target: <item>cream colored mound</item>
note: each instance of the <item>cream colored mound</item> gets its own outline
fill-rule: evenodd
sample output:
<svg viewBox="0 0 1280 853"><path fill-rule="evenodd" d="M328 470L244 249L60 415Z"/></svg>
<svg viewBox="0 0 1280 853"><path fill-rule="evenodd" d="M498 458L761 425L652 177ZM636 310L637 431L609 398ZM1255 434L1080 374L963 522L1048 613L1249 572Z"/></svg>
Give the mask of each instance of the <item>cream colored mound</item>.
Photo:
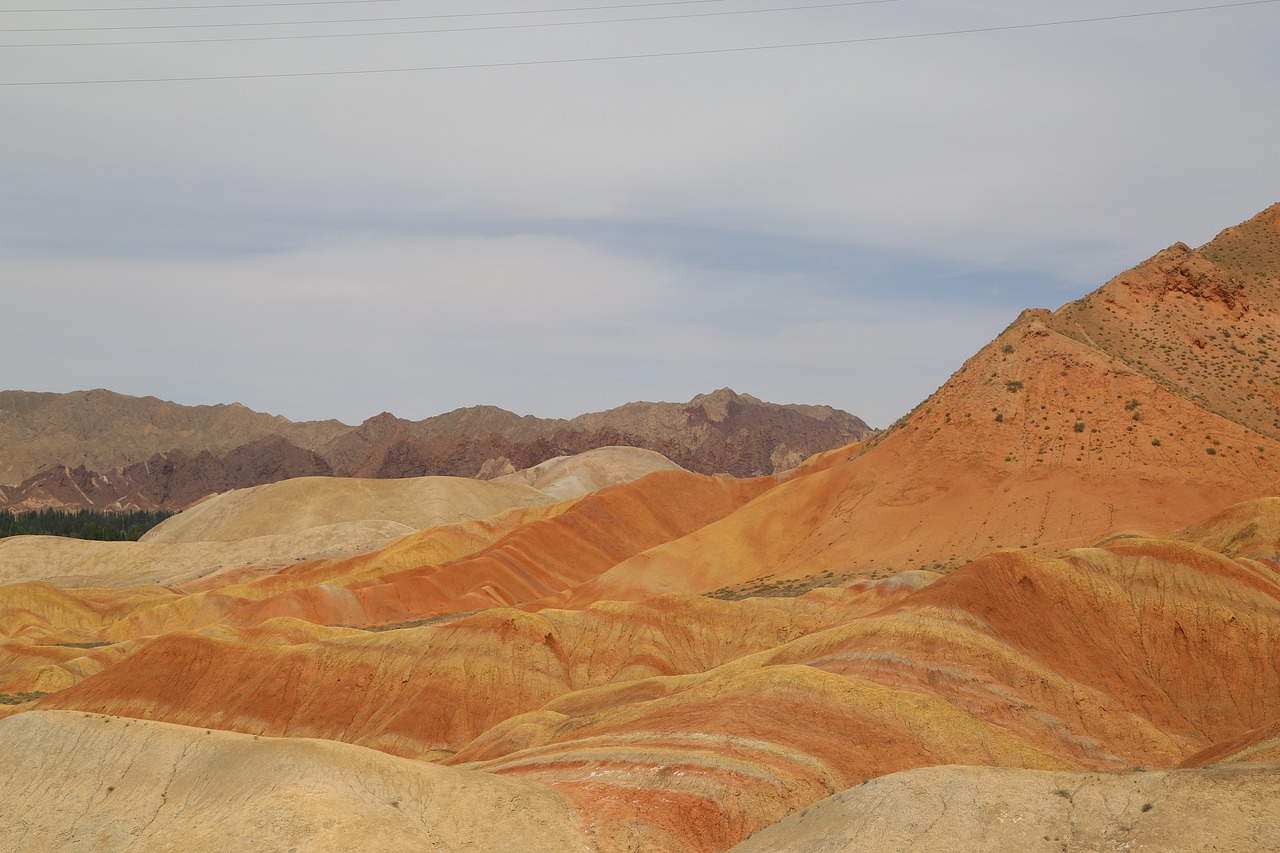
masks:
<svg viewBox="0 0 1280 853"><path fill-rule="evenodd" d="M101 542L50 536L23 536L0 539L0 585L40 580L61 587L120 587L141 584L173 584L248 566L275 567L313 559L340 559L378 549L417 530L395 521L376 520L333 524L281 535L261 536L233 542Z"/></svg>
<svg viewBox="0 0 1280 853"><path fill-rule="evenodd" d="M609 486L631 482L655 471L668 470L682 470L680 466L655 451L625 446L610 446L594 449L577 455L556 457L533 467L497 478L494 482L522 483L530 486L558 500L564 500L585 495Z"/></svg>
<svg viewBox="0 0 1280 853"><path fill-rule="evenodd" d="M210 498L161 523L142 538L143 542L170 543L205 541L232 541L267 535L287 534L336 523L372 520L393 521L417 530L467 520L482 519L512 508L553 502L552 498L524 484L490 482L451 477L428 477L384 480L324 477L304 477L220 494Z"/></svg>
<svg viewBox="0 0 1280 853"><path fill-rule="evenodd" d="M262 850L313 853L357 851L521 851L555 853L588 849L574 811L551 788L391 756L343 743L301 739L276 739L75 712L37 711L0 719L0 812L5 828L0 835L0 851L184 851Z"/></svg>
<svg viewBox="0 0 1280 853"><path fill-rule="evenodd" d="M881 777L821 801L765 829L733 848L731 853L886 853L933 850L963 853L994 851L1157 851L1164 853L1211 850L1260 853L1280 849L1280 762L1186 770L1115 773L1079 773L957 766L922 768Z"/></svg>

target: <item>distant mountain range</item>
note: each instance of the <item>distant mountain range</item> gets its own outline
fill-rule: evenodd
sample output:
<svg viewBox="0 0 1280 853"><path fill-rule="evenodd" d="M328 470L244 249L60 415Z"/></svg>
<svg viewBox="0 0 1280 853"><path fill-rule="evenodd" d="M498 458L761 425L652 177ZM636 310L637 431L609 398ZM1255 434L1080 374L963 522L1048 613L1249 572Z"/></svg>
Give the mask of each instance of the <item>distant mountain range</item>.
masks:
<svg viewBox="0 0 1280 853"><path fill-rule="evenodd" d="M0 393L0 508L180 509L211 494L302 476L397 478L433 475L493 478L555 458L607 446L632 446L656 451L693 472L749 477L786 471L811 455L862 439L875 432L859 418L830 406L776 405L726 388L682 404L638 402L565 420L521 416L490 405L465 408L420 421L408 421L385 412L353 427L334 420L301 423L253 411L241 405L184 406L150 397L133 397L102 390L57 394L14 391Z"/></svg>

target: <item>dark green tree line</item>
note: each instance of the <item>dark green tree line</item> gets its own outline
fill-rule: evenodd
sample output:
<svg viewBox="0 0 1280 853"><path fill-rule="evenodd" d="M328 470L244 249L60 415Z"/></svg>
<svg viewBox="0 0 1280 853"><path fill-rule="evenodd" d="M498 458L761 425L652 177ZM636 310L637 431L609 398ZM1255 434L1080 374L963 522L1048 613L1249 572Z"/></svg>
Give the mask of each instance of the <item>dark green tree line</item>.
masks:
<svg viewBox="0 0 1280 853"><path fill-rule="evenodd" d="M0 510L0 538L19 535L51 535L93 540L118 541L136 540L153 527L175 513L167 510L115 512L87 509L73 510L42 509L18 511Z"/></svg>

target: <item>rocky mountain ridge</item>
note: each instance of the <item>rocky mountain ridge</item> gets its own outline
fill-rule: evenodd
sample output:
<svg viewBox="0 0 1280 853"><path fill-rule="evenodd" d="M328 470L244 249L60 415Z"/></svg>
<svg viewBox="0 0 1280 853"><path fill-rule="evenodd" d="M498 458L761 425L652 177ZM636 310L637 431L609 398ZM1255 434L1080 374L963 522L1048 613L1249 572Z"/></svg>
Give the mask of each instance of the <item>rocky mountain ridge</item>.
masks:
<svg viewBox="0 0 1280 853"><path fill-rule="evenodd" d="M384 412L353 428L334 421L295 423L238 406L191 407L99 391L58 395L0 392L0 447L7 462L0 476L25 476L13 485L0 485L0 508L181 509L211 494L302 476L393 478L445 475L488 479L532 467L547 460L609 446L631 446L658 452L691 471L747 477L786 471L810 455L862 439L874 431L854 415L825 406L777 405L723 388L684 404L640 402L567 420L520 416L492 406L469 407L414 423Z"/></svg>

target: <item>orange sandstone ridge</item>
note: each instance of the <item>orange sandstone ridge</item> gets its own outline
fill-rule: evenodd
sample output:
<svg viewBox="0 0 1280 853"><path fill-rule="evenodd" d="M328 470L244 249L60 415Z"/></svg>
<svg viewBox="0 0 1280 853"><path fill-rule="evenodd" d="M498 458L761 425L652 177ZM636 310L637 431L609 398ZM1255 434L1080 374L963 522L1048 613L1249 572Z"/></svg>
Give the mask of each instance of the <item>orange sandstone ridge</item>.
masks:
<svg viewBox="0 0 1280 853"><path fill-rule="evenodd" d="M528 809L542 809L547 849L611 851L835 850L980 849L981 840L1188 849L1206 834L1186 805L1198 793L1244 791L1275 812L1280 731L1280 448L1271 342L1280 331L1280 205L1196 250L1177 245L1057 312L1028 311L888 433L813 459L782 476L737 480L670 469L656 460L557 461L499 487L522 497L424 521L428 526L388 542L370 539L370 525L408 522L338 490L322 500L297 492L276 507L232 494L210 508L204 533L193 519L116 553L38 558L39 540L15 550L44 573L1 563L0 621L0 737L34 746L0 752L0 779L47 778L66 788L66 809L10 791L0 814L29 813L28 836L85 846L94 826L152 841L136 823L160 793L129 774L137 731L174 749L173 773L193 790L257 791L237 762L297 762L338 780L323 802L339 809L347 773L377 775L377 796L348 795L375 839L405 832L394 812L412 798L414 827L441 823L424 798L429 789L464 811L476 795L519 804L482 828L452 824L442 850L530 833ZM348 838L310 813L283 779L261 781L288 820L290 846L319 850ZM185 793L157 831L177 833L178 815L203 815L184 849L204 849L234 814ZM942 786L981 817L918 831L914 801ZM324 534L328 552L280 565L278 536L318 535L309 524L342 518ZM102 751L91 787L78 787L60 737ZM1238 849L1272 849L1260 824L1233 826L1230 808L1211 817ZM164 538L211 539L237 557L210 568L199 550L163 552ZM1003 801L1021 817L1018 832L990 827ZM1094 806L1124 800L1122 821ZM1124 775L1138 766L1162 772L1157 780ZM174 541L165 547L199 549L208 541Z"/></svg>

